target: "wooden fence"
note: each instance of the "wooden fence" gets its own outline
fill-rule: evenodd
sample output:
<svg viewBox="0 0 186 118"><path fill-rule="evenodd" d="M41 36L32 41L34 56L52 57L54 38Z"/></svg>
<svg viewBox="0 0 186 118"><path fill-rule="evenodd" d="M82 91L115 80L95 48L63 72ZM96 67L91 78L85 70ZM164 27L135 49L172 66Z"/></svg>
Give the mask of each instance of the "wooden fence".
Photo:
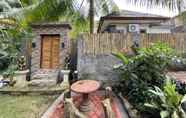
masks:
<svg viewBox="0 0 186 118"><path fill-rule="evenodd" d="M108 54L119 51L126 50L130 49L133 43L132 37L133 35L129 33L128 34L112 33L105 33L101 34L82 34L81 51L84 54L98 55L101 54ZM174 49L179 53L186 53L186 34L184 33L177 33L175 34L139 34L139 46L142 47L148 47L153 43L160 42L165 43Z"/></svg>

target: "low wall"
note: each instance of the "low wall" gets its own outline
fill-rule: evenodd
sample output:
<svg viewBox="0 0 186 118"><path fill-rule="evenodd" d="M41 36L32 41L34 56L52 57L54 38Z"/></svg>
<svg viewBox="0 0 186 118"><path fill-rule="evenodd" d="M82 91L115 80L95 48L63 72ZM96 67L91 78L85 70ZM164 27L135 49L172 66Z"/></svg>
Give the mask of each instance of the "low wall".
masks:
<svg viewBox="0 0 186 118"><path fill-rule="evenodd" d="M77 44L77 62L78 78L81 79L94 79L102 82L103 86L104 87L108 85L111 86L115 84L119 79L118 74L115 70L114 72L114 65L119 64L120 64L120 61L115 57L111 54L108 54L94 55L82 53L83 45L83 40L80 38L79 37Z"/></svg>
<svg viewBox="0 0 186 118"><path fill-rule="evenodd" d="M104 86L110 85L108 86L112 85L117 82L119 78L118 77L118 73L113 70L114 65L119 64L120 62L118 59L111 54L94 55L89 55L83 54L81 50L82 48L82 40L78 40L77 57L77 62L78 78L81 79L94 79L102 82Z"/></svg>

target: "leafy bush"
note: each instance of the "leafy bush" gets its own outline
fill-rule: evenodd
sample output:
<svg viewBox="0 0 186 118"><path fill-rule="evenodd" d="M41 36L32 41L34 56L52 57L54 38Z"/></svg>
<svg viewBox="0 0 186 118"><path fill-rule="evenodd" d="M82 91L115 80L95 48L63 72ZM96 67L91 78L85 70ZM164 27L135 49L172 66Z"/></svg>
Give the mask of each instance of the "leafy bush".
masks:
<svg viewBox="0 0 186 118"><path fill-rule="evenodd" d="M117 70L120 74L121 81L115 88L116 91L120 91L121 92L126 96L127 96L129 101L139 110L142 111L144 110L144 103L150 100L155 96L147 91L153 88L153 86L157 86L161 88L163 87L164 80L166 79L165 74L165 72L172 57L173 51L173 50L166 45L164 44L157 43L149 47L150 48L135 49L136 55L132 57L127 57L120 53L116 54L114 54L116 57L120 59L123 64L123 65L118 68Z"/></svg>
<svg viewBox="0 0 186 118"><path fill-rule="evenodd" d="M155 90L149 90L149 92L157 96L157 99L152 100L151 104L146 103L145 106L155 109L159 110L161 118L185 118L186 116L186 115L183 109L182 108L181 104L185 102L186 100L186 96L184 96L184 97L177 92L176 91L176 85L172 83L172 82L168 80L162 90L158 87L155 87Z"/></svg>
<svg viewBox="0 0 186 118"><path fill-rule="evenodd" d="M1 70L3 70L7 68L9 64L10 60L10 58L8 56L7 52L5 52L0 50L0 66Z"/></svg>
<svg viewBox="0 0 186 118"><path fill-rule="evenodd" d="M174 81L176 85L176 91L177 91L181 94L183 95L186 94L186 83L184 83L180 81L175 81L174 79Z"/></svg>
<svg viewBox="0 0 186 118"><path fill-rule="evenodd" d="M20 52L21 46L22 41L21 43L21 41L24 37L24 31L23 33L19 33L14 29L8 28L10 29L5 29L7 30L0 29L0 48L1 46L0 51L0 72L4 71L8 68L10 64L16 64L16 61L15 61L19 52Z"/></svg>

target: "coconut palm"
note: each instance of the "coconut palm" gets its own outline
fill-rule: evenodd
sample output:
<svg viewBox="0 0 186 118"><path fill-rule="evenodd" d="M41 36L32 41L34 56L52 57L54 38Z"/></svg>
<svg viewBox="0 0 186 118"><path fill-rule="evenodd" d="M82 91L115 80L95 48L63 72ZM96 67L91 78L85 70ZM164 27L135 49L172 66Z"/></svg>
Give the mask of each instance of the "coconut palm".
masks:
<svg viewBox="0 0 186 118"><path fill-rule="evenodd" d="M177 17L181 22L185 23L186 22L185 18L186 20L186 12L183 12L183 8L185 7L186 1L186 0L127 0L128 2L134 4L132 5L140 6L144 6L142 7L146 6L148 8L152 8L158 6L160 6L164 8L169 8L171 12L172 10L173 12L176 11L179 13L179 15L178 13L179 17Z"/></svg>
<svg viewBox="0 0 186 118"><path fill-rule="evenodd" d="M113 0L82 0L80 7L76 5L79 4L79 0L28 0L20 0L16 2L20 4L19 8L14 8L10 9L10 5L7 5L9 9L4 12L0 14L6 18L11 18L16 19L19 23L20 28L27 26L28 23L42 21L61 21L67 20L74 25L78 26L77 27L81 24L82 24L83 28L81 28L81 30L86 29L88 23L87 18L90 18L90 29L91 33L93 31L94 23L94 11L96 15L98 15L103 14L111 12L115 7L116 9L116 4L114 4ZM89 17L82 14L80 9L84 1L90 4L90 10ZM5 0L2 2L6 3L10 3L6 1L14 1L12 0ZM78 28L78 32L80 29Z"/></svg>
<svg viewBox="0 0 186 118"><path fill-rule="evenodd" d="M118 10L117 6L114 2L114 0L88 0L89 2L89 9L90 25L90 33L93 33L94 31L94 14L95 12L101 13L103 13L99 15L104 15L108 13L113 11Z"/></svg>
<svg viewBox="0 0 186 118"><path fill-rule="evenodd" d="M180 11L183 4L182 4L184 0L126 0L129 2L135 5L142 6L153 7L158 6L167 7L171 9L169 10L179 10Z"/></svg>

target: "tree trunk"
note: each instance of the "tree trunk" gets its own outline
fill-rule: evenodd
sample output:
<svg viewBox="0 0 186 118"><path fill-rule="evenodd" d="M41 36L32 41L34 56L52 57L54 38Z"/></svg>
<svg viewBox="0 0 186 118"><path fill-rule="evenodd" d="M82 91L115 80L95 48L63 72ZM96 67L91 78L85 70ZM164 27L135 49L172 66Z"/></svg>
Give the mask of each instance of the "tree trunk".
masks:
<svg viewBox="0 0 186 118"><path fill-rule="evenodd" d="M94 33L94 0L90 0L90 6L89 11L90 25L90 33Z"/></svg>

